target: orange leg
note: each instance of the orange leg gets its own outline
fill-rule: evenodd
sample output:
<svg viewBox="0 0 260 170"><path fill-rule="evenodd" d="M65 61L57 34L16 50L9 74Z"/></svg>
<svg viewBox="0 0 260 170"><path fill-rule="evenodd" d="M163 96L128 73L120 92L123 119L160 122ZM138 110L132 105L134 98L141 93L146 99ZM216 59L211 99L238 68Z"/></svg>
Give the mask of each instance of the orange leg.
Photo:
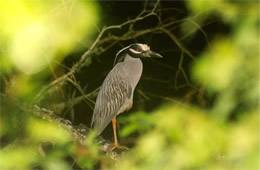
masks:
<svg viewBox="0 0 260 170"><path fill-rule="evenodd" d="M118 143L116 131L116 115L112 120L113 131L114 137L114 146L109 150L112 151L117 148L117 149L121 149L128 150L128 148L123 146L120 146Z"/></svg>

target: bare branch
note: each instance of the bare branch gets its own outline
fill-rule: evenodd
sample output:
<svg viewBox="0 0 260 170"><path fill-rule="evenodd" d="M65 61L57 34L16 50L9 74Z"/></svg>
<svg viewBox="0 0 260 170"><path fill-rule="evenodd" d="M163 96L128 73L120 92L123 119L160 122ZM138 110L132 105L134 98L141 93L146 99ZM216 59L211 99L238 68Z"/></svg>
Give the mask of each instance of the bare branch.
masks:
<svg viewBox="0 0 260 170"><path fill-rule="evenodd" d="M176 36L166 29L162 27L160 29L168 35L176 44L180 49L190 57L193 59L195 59L195 57L191 54L189 50L186 49L186 47L184 47L184 45L178 40Z"/></svg>
<svg viewBox="0 0 260 170"><path fill-rule="evenodd" d="M104 34L106 32L109 30L115 29L119 29L123 27L124 26L131 24L144 19L151 16L156 15L152 12L144 16L133 19L125 22L119 25L115 25L104 27L99 34L96 39L92 44L88 50L82 55L80 59L77 63L73 65L69 72L62 76L56 79L46 86L39 92L35 98L36 101L40 100L40 99L45 92L49 89L58 84L61 84L68 80L68 77L70 77L75 74L75 72L81 68L83 65L84 67L84 62L87 56L89 56L93 50L97 45L101 38Z"/></svg>

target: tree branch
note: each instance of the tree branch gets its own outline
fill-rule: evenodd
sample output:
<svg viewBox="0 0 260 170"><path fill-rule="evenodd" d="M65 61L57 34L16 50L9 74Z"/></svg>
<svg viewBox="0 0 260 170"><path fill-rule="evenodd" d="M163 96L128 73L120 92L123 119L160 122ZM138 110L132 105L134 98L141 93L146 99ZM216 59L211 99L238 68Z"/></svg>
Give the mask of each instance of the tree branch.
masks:
<svg viewBox="0 0 260 170"><path fill-rule="evenodd" d="M2 93L0 93L0 98L1 104L6 102L7 101L13 104L14 107L17 108L17 111L22 111L28 113L30 113L35 116L46 121L56 124L61 127L63 128L71 134L73 142L74 141L78 141L81 145L85 146L85 141L91 130L90 128L82 124L76 126L72 124L69 120L64 119L58 116L51 110L45 109L47 108L40 107L37 105L32 105L23 103L20 101L14 98L10 98L9 96ZM114 147L113 146L113 142L106 140L101 136L97 136L99 137L96 137L96 141L99 145L100 146L99 150L104 153L109 157L114 160L116 160L120 158L122 151L118 152L114 150L111 153L110 148Z"/></svg>

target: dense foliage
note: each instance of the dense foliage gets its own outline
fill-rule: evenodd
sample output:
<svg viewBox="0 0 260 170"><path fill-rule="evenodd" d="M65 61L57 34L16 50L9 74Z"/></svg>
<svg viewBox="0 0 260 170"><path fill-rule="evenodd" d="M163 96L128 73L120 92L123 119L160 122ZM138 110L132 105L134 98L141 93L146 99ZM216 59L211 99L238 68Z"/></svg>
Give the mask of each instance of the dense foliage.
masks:
<svg viewBox="0 0 260 170"><path fill-rule="evenodd" d="M31 0L17 1L8 1L0 0L0 63L1 79L0 160L0 169L259 169L259 6L257 1L246 1L202 0L179 2L180 9L165 7L170 4L174 6L177 2L127 2L131 4L142 4L136 10L144 8L138 19L120 26L110 34L98 28L102 25L120 24L136 17L130 15L123 22L118 19L104 20L107 11L104 7L110 6L119 7L113 2L76 1L48 1L44 2ZM113 160L98 149L100 145L96 141L94 133L90 133L83 144L79 143L72 134L57 123L47 120L35 115L32 110L26 110L23 106L34 105L54 111L59 116L76 123L83 118L76 112L83 112L90 123L94 99L101 82L106 74L111 68L113 61L106 62L101 53L113 55L117 52L108 50L122 41L133 42L152 38L142 33L142 29L151 34L158 34L163 38L155 44L156 50L164 56L164 61L154 61L159 65L165 65L170 61L178 61L178 65L167 65L171 70L175 70L172 77L173 81L156 85L146 89L146 84L140 85L136 92L137 96L134 103L133 113L119 117L120 129L119 138L122 143L130 146L130 150L123 153L119 160ZM205 31L203 26L209 24L216 20L228 28L224 34L222 29L209 29L215 33ZM198 53L190 50L190 42L194 43L199 33L205 40ZM171 50L177 49L179 53L172 59L175 53L164 48L170 46L164 38L166 34L177 44ZM155 15L157 27L147 21L149 28L137 22ZM107 70L94 77L89 73L92 69ZM160 89L167 89L171 96L160 96ZM103 135L112 139L111 130L106 130ZM126 28L123 26L129 26L123 37L116 37ZM86 89L81 87L81 83L77 79L90 85ZM173 27L169 28L162 24L174 22ZM185 85L184 89L178 86L177 80ZM157 93L149 94L155 88L159 89ZM153 98L157 101L154 108L152 102ZM144 79L149 80L149 74L145 74ZM143 103L150 103L149 108ZM79 103L89 108L82 108ZM99 38L100 32L104 38ZM89 94L84 97L86 90ZM88 51L80 58L84 51ZM161 71L163 75L168 73Z"/></svg>

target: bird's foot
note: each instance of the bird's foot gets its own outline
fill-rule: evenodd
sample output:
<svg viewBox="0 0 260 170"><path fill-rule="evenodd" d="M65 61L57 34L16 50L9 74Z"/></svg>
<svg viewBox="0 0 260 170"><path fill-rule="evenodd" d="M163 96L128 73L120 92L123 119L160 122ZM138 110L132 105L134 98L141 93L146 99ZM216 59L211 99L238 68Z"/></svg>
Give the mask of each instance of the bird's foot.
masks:
<svg viewBox="0 0 260 170"><path fill-rule="evenodd" d="M116 149L125 150L129 150L127 147L119 145L120 144L114 144L114 146L110 149L110 153L111 152Z"/></svg>

